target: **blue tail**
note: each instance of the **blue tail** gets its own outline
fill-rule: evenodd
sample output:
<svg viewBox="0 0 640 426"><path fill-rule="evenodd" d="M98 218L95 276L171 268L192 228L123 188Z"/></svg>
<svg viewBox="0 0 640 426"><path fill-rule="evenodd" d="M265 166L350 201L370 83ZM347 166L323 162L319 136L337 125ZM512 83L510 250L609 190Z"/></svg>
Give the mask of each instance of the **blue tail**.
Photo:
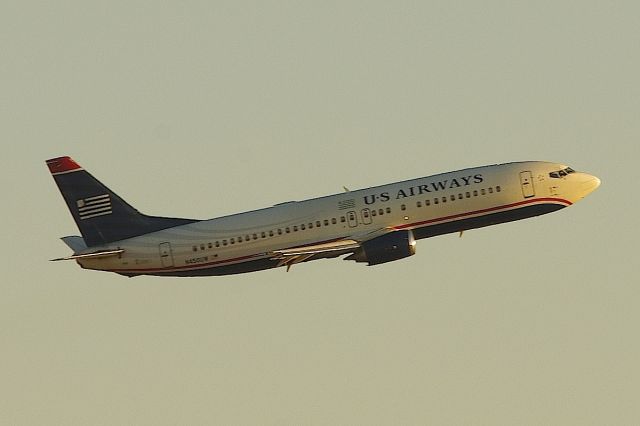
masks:
<svg viewBox="0 0 640 426"><path fill-rule="evenodd" d="M87 246L91 247L138 236L172 227L196 222L198 220L149 216L142 214L95 178L69 157L60 157L45 161L58 186Z"/></svg>

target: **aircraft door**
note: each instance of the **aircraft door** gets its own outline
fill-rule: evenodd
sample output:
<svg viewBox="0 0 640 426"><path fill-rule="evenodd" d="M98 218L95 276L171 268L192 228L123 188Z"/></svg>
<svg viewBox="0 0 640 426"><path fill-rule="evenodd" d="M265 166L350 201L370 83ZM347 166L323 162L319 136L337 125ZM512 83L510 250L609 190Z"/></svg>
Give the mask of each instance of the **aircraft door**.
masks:
<svg viewBox="0 0 640 426"><path fill-rule="evenodd" d="M169 242L164 242L159 245L159 250L161 262L163 267L170 267L174 266L174 264L171 247Z"/></svg>
<svg viewBox="0 0 640 426"><path fill-rule="evenodd" d="M355 211L348 211L346 215L347 216L347 220L349 227L356 227L358 224L357 216Z"/></svg>
<svg viewBox="0 0 640 426"><path fill-rule="evenodd" d="M372 222L371 212L370 209L366 208L364 209L362 209L361 213L362 219L362 223L365 225L371 224Z"/></svg>
<svg viewBox="0 0 640 426"><path fill-rule="evenodd" d="M532 171L524 171L520 173L520 180L523 196L525 198L535 197L535 190L533 180Z"/></svg>

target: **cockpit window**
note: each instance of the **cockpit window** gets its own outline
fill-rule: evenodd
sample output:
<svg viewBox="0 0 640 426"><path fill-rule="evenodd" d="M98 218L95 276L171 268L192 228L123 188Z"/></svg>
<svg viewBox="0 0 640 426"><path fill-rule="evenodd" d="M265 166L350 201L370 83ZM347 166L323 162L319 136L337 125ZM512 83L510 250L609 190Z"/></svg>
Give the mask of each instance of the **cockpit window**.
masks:
<svg viewBox="0 0 640 426"><path fill-rule="evenodd" d="M569 167L566 168L558 171L550 172L549 175L552 178L561 178L567 176L568 174L575 173L575 172L576 171Z"/></svg>

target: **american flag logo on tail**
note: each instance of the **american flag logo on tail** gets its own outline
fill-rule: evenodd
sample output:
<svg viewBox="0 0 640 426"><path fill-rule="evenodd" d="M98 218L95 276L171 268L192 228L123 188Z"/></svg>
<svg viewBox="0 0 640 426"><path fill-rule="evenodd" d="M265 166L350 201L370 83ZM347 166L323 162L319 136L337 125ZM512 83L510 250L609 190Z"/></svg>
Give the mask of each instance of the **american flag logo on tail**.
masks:
<svg viewBox="0 0 640 426"><path fill-rule="evenodd" d="M109 193L103 195L95 196L77 200L77 206L80 219L83 220L105 215L112 214L112 207Z"/></svg>

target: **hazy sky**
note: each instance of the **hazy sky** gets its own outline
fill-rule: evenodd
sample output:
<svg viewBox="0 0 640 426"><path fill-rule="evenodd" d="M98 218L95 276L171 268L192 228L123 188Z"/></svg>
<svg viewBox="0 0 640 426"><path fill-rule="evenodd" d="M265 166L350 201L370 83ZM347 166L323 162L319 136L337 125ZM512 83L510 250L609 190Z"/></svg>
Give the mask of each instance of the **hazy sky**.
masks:
<svg viewBox="0 0 640 426"><path fill-rule="evenodd" d="M527 2L179 2L1 2L0 7L0 122L3 236L0 290L0 423L16 425L167 424L453 424L511 425L516 424L637 424L640 420L640 290L638 286L638 197L636 188L640 133L640 7L637 2L555 1ZM328 260L239 276L199 278L128 278L80 269L75 263L47 262L70 252L58 238L79 233L43 161L68 154L145 214L206 218L327 194L478 165L520 160L559 161L602 178L600 189L570 209L534 219L420 241L415 257L376 267Z"/></svg>

